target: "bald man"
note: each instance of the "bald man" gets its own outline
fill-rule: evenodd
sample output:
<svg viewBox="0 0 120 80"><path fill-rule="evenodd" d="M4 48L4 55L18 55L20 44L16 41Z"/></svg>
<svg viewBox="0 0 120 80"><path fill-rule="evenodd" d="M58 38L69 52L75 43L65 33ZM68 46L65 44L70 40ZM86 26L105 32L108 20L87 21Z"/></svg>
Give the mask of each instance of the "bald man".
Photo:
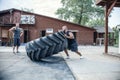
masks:
<svg viewBox="0 0 120 80"><path fill-rule="evenodd" d="M80 56L80 59L84 57L82 55L78 50L78 45L74 36L72 32L70 30L69 32L67 26L63 26L62 29L64 33L66 38L67 38L68 44L68 49L76 53ZM67 49L65 49L64 52L66 53L67 57L67 59L69 59L69 55Z"/></svg>

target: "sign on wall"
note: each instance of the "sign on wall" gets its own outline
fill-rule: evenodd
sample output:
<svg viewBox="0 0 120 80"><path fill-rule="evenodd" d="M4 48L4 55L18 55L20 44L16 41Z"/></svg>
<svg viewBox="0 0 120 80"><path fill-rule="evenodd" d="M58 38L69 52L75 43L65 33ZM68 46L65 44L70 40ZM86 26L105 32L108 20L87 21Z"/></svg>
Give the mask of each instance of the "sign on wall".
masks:
<svg viewBox="0 0 120 80"><path fill-rule="evenodd" d="M35 15L21 15L21 24L35 24Z"/></svg>
<svg viewBox="0 0 120 80"><path fill-rule="evenodd" d="M46 33L53 33L53 28L47 28L46 31Z"/></svg>

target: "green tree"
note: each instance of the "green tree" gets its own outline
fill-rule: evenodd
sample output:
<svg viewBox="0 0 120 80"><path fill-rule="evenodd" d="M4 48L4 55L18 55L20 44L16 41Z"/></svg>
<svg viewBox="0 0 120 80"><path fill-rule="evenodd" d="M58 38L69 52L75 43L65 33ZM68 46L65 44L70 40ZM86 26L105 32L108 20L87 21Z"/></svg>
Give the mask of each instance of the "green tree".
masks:
<svg viewBox="0 0 120 80"><path fill-rule="evenodd" d="M97 19L89 20L89 22L85 25L92 27L100 26L98 27L104 27L105 21L104 22L103 18L98 19L100 18L95 18Z"/></svg>
<svg viewBox="0 0 120 80"><path fill-rule="evenodd" d="M59 18L64 20L73 22L78 24L85 25L92 25L93 22L90 21L94 20L94 24L96 21L101 21L99 20L103 21L104 17L103 19L104 15L104 10L102 8L95 5L95 1L93 0L61 0L62 6L62 8L59 8L56 13L56 16L57 14Z"/></svg>
<svg viewBox="0 0 120 80"><path fill-rule="evenodd" d="M93 14L92 14L90 19L89 20L89 21L86 25L94 27L95 26L99 26L104 27L105 22L104 17L104 12L103 8L99 7L95 5L94 4L93 10Z"/></svg>
<svg viewBox="0 0 120 80"><path fill-rule="evenodd" d="M114 33L114 37L116 40L115 39L116 46L118 46L119 40L119 33L118 26L120 26L120 25L117 25L117 26L113 28Z"/></svg>

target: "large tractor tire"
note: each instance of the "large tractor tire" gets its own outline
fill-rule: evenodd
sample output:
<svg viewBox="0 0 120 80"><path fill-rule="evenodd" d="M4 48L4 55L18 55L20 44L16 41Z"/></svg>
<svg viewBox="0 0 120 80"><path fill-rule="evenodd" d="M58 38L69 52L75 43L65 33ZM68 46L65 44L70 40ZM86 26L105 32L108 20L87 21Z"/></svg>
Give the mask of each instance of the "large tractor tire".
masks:
<svg viewBox="0 0 120 80"><path fill-rule="evenodd" d="M47 57L51 56L58 53L58 52L63 51L66 47L67 49L67 39L65 37L63 32L61 31L62 32L57 32L44 37L39 38L29 42L26 44L26 51L29 58L34 61L39 61L44 58Z"/></svg>

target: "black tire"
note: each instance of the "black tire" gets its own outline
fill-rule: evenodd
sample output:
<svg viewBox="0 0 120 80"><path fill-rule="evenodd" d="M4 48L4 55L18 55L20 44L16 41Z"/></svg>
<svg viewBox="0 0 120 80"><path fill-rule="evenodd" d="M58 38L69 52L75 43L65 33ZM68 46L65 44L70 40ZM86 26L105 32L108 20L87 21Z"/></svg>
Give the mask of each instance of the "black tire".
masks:
<svg viewBox="0 0 120 80"><path fill-rule="evenodd" d="M61 32L56 32L58 33L51 34L47 36L36 39L27 43L26 45L26 49L27 55L31 60L35 61L39 61L43 58L51 56L58 53L58 52L63 51L66 47L67 49L67 40L64 36L64 34L61 30Z"/></svg>

